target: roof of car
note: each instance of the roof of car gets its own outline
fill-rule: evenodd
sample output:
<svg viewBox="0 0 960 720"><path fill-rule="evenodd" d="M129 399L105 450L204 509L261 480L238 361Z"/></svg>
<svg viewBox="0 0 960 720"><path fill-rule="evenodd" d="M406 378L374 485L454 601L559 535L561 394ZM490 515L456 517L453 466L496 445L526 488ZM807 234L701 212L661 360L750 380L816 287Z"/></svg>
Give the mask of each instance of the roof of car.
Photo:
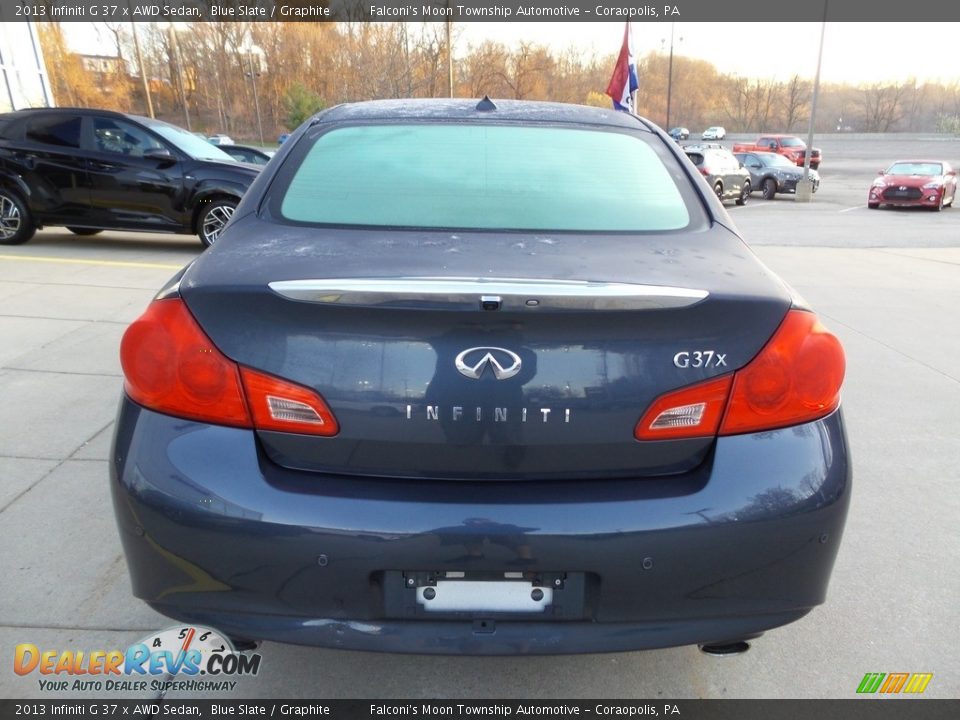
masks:
<svg viewBox="0 0 960 720"><path fill-rule="evenodd" d="M24 116L39 113L59 113L82 114L93 114L114 116L120 118L137 117L126 113L116 111L93 108L67 107L35 107L19 109L8 113L3 114L7 116Z"/></svg>
<svg viewBox="0 0 960 720"><path fill-rule="evenodd" d="M365 120L423 119L468 120L486 119L493 120L588 124L595 124L636 129L650 129L647 122L629 113L588 106L549 102L506 100L493 99L493 109L480 109L482 102L475 99L403 99L399 100L381 100L338 105L320 113L312 119L314 123Z"/></svg>

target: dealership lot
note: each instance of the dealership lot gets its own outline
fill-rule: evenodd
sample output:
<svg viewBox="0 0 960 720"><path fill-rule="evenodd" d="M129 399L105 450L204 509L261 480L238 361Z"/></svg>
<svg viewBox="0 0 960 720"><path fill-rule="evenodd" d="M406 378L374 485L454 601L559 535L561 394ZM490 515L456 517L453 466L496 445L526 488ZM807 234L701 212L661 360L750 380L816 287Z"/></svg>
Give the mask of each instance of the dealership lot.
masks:
<svg viewBox="0 0 960 720"><path fill-rule="evenodd" d="M851 697L866 672L933 672L926 696L957 697L960 692L960 581L954 569L960 544L960 412L960 334L956 331L960 296L960 210L867 210L866 191L876 171L898 157L942 157L960 166L960 142L919 136L880 140L848 136L817 139L824 152L823 186L809 206L785 196L728 209L761 258L806 297L845 344L849 361L844 404L854 461L854 499L827 603L802 620L757 640L749 654L718 661L689 647L640 653L544 658L452 658L377 655L265 644L261 675L238 683L236 697L693 697ZM26 246L0 247L0 564L0 697L42 697L36 674L19 678L9 668L15 644L29 642L43 649L117 650L171 623L131 597L107 488L107 462L113 418L122 384L116 346L127 323L137 316L164 280L201 251L196 237L106 234L80 239L61 229L47 229Z"/></svg>

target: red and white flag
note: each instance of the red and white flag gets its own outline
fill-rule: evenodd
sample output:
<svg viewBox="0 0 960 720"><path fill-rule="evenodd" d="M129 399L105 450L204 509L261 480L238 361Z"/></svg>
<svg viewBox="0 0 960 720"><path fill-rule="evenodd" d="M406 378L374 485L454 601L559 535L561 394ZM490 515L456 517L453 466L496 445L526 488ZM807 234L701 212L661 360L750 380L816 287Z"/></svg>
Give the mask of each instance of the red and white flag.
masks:
<svg viewBox="0 0 960 720"><path fill-rule="evenodd" d="M612 76L605 92L612 98L614 109L630 112L635 112L634 103L634 94L639 86L631 23L627 20L622 45Z"/></svg>

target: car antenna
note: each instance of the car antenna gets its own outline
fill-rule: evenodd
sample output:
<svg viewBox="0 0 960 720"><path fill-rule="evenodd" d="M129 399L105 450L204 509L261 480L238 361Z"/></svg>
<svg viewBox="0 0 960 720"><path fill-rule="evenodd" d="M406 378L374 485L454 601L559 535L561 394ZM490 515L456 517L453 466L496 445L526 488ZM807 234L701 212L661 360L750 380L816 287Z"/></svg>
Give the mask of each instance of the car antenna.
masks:
<svg viewBox="0 0 960 720"><path fill-rule="evenodd" d="M476 110L482 112L488 112L493 111L497 109L496 105L493 102L488 95L485 95L482 100L479 101L476 107Z"/></svg>

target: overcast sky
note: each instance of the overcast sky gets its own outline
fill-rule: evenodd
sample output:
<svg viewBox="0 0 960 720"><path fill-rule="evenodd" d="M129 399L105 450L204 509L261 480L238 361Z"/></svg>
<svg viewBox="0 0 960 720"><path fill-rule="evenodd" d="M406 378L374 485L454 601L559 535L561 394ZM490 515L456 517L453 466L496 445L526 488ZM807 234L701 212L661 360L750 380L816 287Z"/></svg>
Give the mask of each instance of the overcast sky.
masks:
<svg viewBox="0 0 960 720"><path fill-rule="evenodd" d="M866 83L900 81L911 77L948 83L960 80L960 64L957 60L960 23L827 23L821 79L826 82ZM810 78L815 74L821 23L674 23L674 53L711 61L720 71L753 77L786 79L795 74ZM524 40L546 44L557 50L573 46L586 53L609 54L619 49L623 33L624 22L551 22L547 23L519 22L484 23L468 22L456 25L457 51L464 52L469 45L492 39L512 45ZM669 49L671 22L635 23L634 34L638 54L642 56L652 50ZM93 54L102 53L104 45L92 23L64 23L72 47L79 52Z"/></svg>

